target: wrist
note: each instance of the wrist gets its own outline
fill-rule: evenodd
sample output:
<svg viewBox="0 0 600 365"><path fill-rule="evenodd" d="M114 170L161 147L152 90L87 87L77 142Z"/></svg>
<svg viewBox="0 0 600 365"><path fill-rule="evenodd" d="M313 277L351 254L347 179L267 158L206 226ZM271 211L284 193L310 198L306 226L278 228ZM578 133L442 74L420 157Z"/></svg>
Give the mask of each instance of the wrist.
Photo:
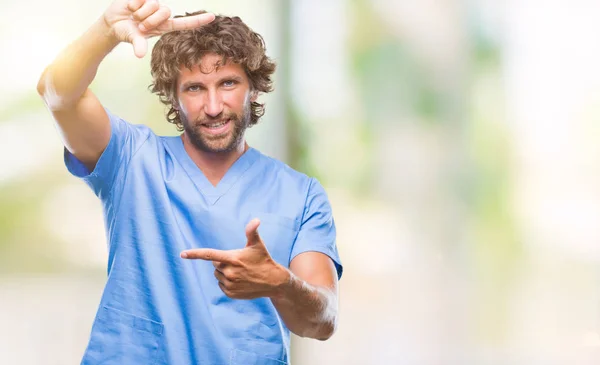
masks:
<svg viewBox="0 0 600 365"><path fill-rule="evenodd" d="M276 270L276 274L274 275L275 281L274 279L273 289L270 298L275 300L279 300L286 297L286 293L290 290L289 289L292 285L294 277L293 273L288 269L277 263Z"/></svg>
<svg viewBox="0 0 600 365"><path fill-rule="evenodd" d="M111 49L117 46L120 42L117 37L112 26L107 22L105 15L103 15L93 24L92 29L102 40L105 45Z"/></svg>

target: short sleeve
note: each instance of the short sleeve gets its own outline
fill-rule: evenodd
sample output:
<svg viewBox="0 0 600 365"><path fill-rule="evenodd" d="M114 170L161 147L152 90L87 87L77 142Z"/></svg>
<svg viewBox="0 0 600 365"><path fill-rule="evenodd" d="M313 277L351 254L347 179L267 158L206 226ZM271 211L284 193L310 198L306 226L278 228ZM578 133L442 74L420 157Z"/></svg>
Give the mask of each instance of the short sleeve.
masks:
<svg viewBox="0 0 600 365"><path fill-rule="evenodd" d="M292 250L290 261L299 254L306 252L312 251L324 253L331 258L335 265L339 279L341 278L343 269L336 245L336 229L329 200L323 187L316 179L311 178L303 216L301 226Z"/></svg>
<svg viewBox="0 0 600 365"><path fill-rule="evenodd" d="M93 190L96 195L102 199L106 199L110 194L112 187L115 183L124 173L130 160L137 151L150 136L151 131L148 127L141 125L133 125L114 115L106 109L109 118L111 127L111 134L109 142L99 159L93 171L90 172L86 166L65 148L64 151L64 162L69 172L73 175L80 178Z"/></svg>

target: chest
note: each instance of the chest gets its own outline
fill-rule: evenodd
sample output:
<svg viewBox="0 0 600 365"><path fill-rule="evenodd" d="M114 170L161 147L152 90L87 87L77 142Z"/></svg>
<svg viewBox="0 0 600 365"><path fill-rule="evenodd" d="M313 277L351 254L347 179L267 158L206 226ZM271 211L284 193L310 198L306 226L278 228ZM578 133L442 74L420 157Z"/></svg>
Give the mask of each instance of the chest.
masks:
<svg viewBox="0 0 600 365"><path fill-rule="evenodd" d="M188 179L166 181L158 176L154 178L147 174L132 174L123 195L124 204L119 215L127 220L120 222L132 226L145 237L145 241L151 241L158 236L162 238L156 244L173 248L173 255L177 255L180 250L194 248L212 248L224 250L242 249L246 244L245 228L249 221L257 217L261 222L258 231L273 258L279 263L288 267L291 251L300 227L302 208L298 203L300 199L295 198L295 194L287 194L280 189L242 180L217 196L205 191L201 191Z"/></svg>
<svg viewBox="0 0 600 365"><path fill-rule="evenodd" d="M170 210L168 219L172 220L189 248L213 248L221 250L231 250L243 248L247 242L245 231L246 226L253 218L257 218L261 221L258 231L270 254L279 263L288 267L292 248L300 227L300 219L286 213L287 208L278 204L265 204L265 200L269 200L267 194L257 192L242 194L231 193L222 197L214 204L207 204L202 195L195 195L192 199L188 194L184 202L173 191L169 195L168 203ZM274 200L280 200L275 197L270 198Z"/></svg>

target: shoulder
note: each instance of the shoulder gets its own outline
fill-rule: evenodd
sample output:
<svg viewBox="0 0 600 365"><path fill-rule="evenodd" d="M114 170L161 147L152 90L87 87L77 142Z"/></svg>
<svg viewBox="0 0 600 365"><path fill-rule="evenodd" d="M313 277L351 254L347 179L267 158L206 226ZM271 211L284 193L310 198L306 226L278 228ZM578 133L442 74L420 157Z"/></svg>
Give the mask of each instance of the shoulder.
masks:
<svg viewBox="0 0 600 365"><path fill-rule="evenodd" d="M287 185L289 187L293 186L307 193L310 187L316 179L311 177L306 174L294 169L287 164L281 161L258 151L260 164L262 165L263 173L279 183Z"/></svg>
<svg viewBox="0 0 600 365"><path fill-rule="evenodd" d="M150 127L144 124L133 123L118 115L111 112L108 108L104 108L109 118L111 126L111 140L116 139L122 139L122 143L131 142L138 145L138 146L142 144L152 137L157 137Z"/></svg>

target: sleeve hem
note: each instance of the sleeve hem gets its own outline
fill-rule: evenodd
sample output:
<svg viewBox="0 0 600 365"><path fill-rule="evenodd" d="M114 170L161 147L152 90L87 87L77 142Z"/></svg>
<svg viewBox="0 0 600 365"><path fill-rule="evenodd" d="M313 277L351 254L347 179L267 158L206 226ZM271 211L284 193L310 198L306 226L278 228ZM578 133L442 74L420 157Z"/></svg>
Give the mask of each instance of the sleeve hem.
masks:
<svg viewBox="0 0 600 365"><path fill-rule="evenodd" d="M343 272L343 266L339 258L331 248L327 246L316 246L310 247L292 253L292 255L290 258L290 263L294 258L300 254L307 252L317 252L322 253L328 256L333 262L335 266L338 278L338 280L341 279Z"/></svg>

